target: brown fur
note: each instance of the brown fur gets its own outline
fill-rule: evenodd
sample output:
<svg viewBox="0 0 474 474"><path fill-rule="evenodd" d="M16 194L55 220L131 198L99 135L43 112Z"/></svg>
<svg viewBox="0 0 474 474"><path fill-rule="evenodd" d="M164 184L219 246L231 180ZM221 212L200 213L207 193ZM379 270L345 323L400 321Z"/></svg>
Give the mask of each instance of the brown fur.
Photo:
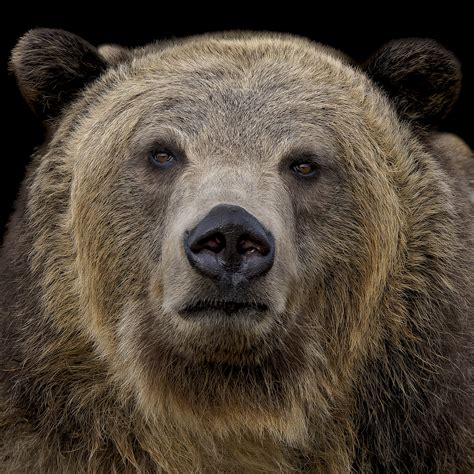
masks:
<svg viewBox="0 0 474 474"><path fill-rule="evenodd" d="M425 130L422 135L400 120L391 102L363 71L330 49L289 35L230 33L204 36L127 51L110 46L97 52L111 65L96 81L68 94L61 112L50 124L51 138L32 158L1 253L2 376L0 398L0 459L6 472L451 472L472 472L470 350L469 318L472 310L472 207L468 202L472 154L459 140ZM183 232L198 223L214 205L224 202L240 205L256 216L275 236L277 256L272 270L247 290L248 297L269 304L269 316L259 321L189 321L178 316L176 311L193 298L218 298L216 289L188 265L181 246ZM151 169L145 158L153 144L165 142L187 156L166 172ZM317 156L321 172L315 182L297 180L289 171L289 163L302 153ZM27 36L14 51L12 66L20 81L32 79L20 66L29 54ZM51 68L44 67L38 82L47 86Z"/></svg>

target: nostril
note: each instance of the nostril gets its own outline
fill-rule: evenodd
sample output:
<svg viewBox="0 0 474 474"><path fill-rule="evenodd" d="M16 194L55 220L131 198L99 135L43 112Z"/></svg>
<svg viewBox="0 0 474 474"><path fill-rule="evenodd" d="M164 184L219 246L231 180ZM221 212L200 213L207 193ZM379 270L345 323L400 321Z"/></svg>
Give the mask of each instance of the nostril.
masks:
<svg viewBox="0 0 474 474"><path fill-rule="evenodd" d="M268 244L247 234L243 234L239 239L237 243L237 249L238 253L244 255L248 255L253 254L257 252L261 255L264 256L268 254L270 250Z"/></svg>
<svg viewBox="0 0 474 474"><path fill-rule="evenodd" d="M190 247L192 252L197 253L203 250L209 250L214 253L218 253L222 251L225 247L225 236L221 233L215 233L211 235L201 239L193 243Z"/></svg>

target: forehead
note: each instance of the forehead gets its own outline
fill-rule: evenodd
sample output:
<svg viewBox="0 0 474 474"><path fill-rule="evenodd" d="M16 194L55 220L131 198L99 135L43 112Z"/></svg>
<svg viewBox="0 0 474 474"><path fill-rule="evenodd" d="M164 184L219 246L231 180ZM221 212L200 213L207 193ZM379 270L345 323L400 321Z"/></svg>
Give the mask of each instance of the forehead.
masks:
<svg viewBox="0 0 474 474"><path fill-rule="evenodd" d="M122 108L132 108L140 130L153 134L157 127L171 125L190 140L203 137L209 142L241 142L243 138L248 143L267 139L271 144L308 134L325 136L330 132L337 132L351 113L358 115L357 109L363 95L357 86L361 75L332 52L321 46L299 39L248 37L244 38L203 38L161 48L149 48L133 61L128 77L122 83L117 94Z"/></svg>

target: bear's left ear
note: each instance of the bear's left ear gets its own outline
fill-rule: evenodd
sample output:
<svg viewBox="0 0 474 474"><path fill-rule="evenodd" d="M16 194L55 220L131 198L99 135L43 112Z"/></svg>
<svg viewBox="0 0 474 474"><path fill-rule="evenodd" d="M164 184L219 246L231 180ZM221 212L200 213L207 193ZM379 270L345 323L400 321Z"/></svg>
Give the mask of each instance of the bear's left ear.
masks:
<svg viewBox="0 0 474 474"><path fill-rule="evenodd" d="M418 123L422 125L435 125L447 115L456 101L460 92L462 75L460 63L453 54L433 40L427 39L403 39L390 42L384 46L370 58L365 65L365 69L369 76L384 90L394 103L401 117Z"/></svg>
<svg viewBox="0 0 474 474"><path fill-rule="evenodd" d="M12 52L10 66L15 75L22 94L29 105L42 120L46 120L56 117L64 106L88 83L97 78L107 67L106 59L99 54L97 49L86 41L74 34L62 30L50 29L34 29L25 34L18 42Z"/></svg>

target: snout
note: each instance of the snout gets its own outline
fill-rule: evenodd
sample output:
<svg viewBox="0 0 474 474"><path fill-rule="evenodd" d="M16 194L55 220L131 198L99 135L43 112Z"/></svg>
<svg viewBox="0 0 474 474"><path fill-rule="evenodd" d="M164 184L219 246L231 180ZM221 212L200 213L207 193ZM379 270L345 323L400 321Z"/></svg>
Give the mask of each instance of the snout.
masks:
<svg viewBox="0 0 474 474"><path fill-rule="evenodd" d="M270 270L274 263L275 249L274 237L255 217L240 206L221 204L214 207L192 230L185 232L183 242L185 253L189 262L194 269L206 277L215 281L223 289L234 289L262 276Z"/></svg>

